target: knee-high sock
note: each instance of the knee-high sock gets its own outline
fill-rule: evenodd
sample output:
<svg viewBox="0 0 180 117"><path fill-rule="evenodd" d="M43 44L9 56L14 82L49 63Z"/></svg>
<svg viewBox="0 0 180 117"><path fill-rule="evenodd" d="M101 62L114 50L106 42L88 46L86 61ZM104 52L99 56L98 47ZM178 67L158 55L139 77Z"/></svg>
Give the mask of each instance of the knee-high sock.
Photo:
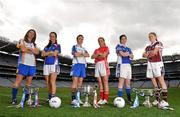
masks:
<svg viewBox="0 0 180 117"><path fill-rule="evenodd" d="M18 88L16 87L17 88L12 88L12 100L16 100L16 97L18 92Z"/></svg>
<svg viewBox="0 0 180 117"><path fill-rule="evenodd" d="M167 89L163 89L162 93L163 99L163 100L167 102L168 94L168 93Z"/></svg>
<svg viewBox="0 0 180 117"><path fill-rule="evenodd" d="M154 91L155 89L155 97L158 102L160 102L160 92L159 88L155 88Z"/></svg>
<svg viewBox="0 0 180 117"><path fill-rule="evenodd" d="M119 88L118 91L118 97L122 97L123 96L123 92L122 88Z"/></svg>
<svg viewBox="0 0 180 117"><path fill-rule="evenodd" d="M76 88L72 89L72 96L71 94L72 102L75 98L76 100L76 89L74 89Z"/></svg>
<svg viewBox="0 0 180 117"><path fill-rule="evenodd" d="M100 99L103 100L104 98L104 91L100 91Z"/></svg>
<svg viewBox="0 0 180 117"><path fill-rule="evenodd" d="M108 91L104 91L104 98L107 102L109 97L109 92Z"/></svg>
<svg viewBox="0 0 180 117"><path fill-rule="evenodd" d="M130 87L126 87L126 92L128 100L129 101L131 101L131 88Z"/></svg>

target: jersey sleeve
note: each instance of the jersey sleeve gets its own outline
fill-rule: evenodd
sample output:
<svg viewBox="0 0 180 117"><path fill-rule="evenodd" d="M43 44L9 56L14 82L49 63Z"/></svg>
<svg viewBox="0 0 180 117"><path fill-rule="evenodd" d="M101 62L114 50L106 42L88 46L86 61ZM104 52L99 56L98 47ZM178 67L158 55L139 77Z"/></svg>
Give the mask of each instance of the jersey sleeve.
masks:
<svg viewBox="0 0 180 117"><path fill-rule="evenodd" d="M129 50L129 54L133 54L131 49L129 48L128 52Z"/></svg>
<svg viewBox="0 0 180 117"><path fill-rule="evenodd" d="M158 48L163 49L163 44L161 42L157 42L155 46L155 48Z"/></svg>
<svg viewBox="0 0 180 117"><path fill-rule="evenodd" d="M19 50L20 48L20 46L23 45L23 39L20 39L16 46Z"/></svg>
<svg viewBox="0 0 180 117"><path fill-rule="evenodd" d="M84 48L84 52L87 53L89 52L85 49L87 48Z"/></svg>
<svg viewBox="0 0 180 117"><path fill-rule="evenodd" d="M46 47L42 50L46 52L48 51L48 48Z"/></svg>
<svg viewBox="0 0 180 117"><path fill-rule="evenodd" d="M119 51L122 51L122 47L119 45L117 45L116 48L116 52L118 55Z"/></svg>
<svg viewBox="0 0 180 117"><path fill-rule="evenodd" d="M72 50L71 54L74 55L77 51L75 44L72 48Z"/></svg>
<svg viewBox="0 0 180 117"><path fill-rule="evenodd" d="M104 51L105 52L109 54L110 52L109 53L109 48L107 46Z"/></svg>

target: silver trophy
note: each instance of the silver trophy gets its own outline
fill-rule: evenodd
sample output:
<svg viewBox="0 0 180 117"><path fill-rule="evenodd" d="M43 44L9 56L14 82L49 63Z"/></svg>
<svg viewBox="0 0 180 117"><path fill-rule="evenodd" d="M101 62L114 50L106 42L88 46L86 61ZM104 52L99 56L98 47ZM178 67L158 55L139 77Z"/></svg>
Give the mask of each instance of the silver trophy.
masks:
<svg viewBox="0 0 180 117"><path fill-rule="evenodd" d="M150 101L150 97L154 96L154 90L152 89L140 89L140 91L144 93L145 102L144 100L143 104L144 106L149 108L153 106L152 105Z"/></svg>
<svg viewBox="0 0 180 117"><path fill-rule="evenodd" d="M84 96L85 94L85 101L83 105L83 107L90 107L91 105L89 102L89 97L93 92L93 87L89 85L87 85L83 87L83 92L82 90L83 94Z"/></svg>
<svg viewBox="0 0 180 117"><path fill-rule="evenodd" d="M96 108L100 108L100 106L98 104L98 100L97 93L98 85L95 85L93 91L94 96L93 97L93 107Z"/></svg>
<svg viewBox="0 0 180 117"><path fill-rule="evenodd" d="M145 101L143 103L144 106L149 108L153 106L152 105L150 101L150 97L154 96L154 90L152 89L139 89L133 88L132 90L136 95L136 96L133 106L130 108L135 108L139 106L139 102L138 95L142 96L143 98L144 96Z"/></svg>
<svg viewBox="0 0 180 117"><path fill-rule="evenodd" d="M39 105L39 100L38 96L39 88L23 88L23 93L22 98L20 104L16 105L16 108L21 108L19 107L24 108L25 100L26 102L25 97L28 93L29 95L29 97L27 101L27 105L29 105L31 107L38 107ZM34 95L34 101L33 101L32 97L33 98Z"/></svg>
<svg viewBox="0 0 180 117"><path fill-rule="evenodd" d="M32 106L33 102L32 97L33 92L33 88L29 88L28 92L29 96L29 99L26 101L27 105Z"/></svg>

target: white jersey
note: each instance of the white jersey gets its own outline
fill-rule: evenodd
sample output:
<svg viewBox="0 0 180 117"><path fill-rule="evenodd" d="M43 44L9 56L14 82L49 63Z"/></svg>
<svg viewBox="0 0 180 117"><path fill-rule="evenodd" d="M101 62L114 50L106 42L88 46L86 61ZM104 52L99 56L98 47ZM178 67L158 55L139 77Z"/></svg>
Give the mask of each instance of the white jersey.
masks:
<svg viewBox="0 0 180 117"><path fill-rule="evenodd" d="M32 55L31 53L27 53L23 52L20 50L18 61L18 64L22 64L30 66L36 66L36 61L35 56L32 52ZM33 43L28 43L23 40L20 40L20 44L24 44L25 46L26 47L34 49L35 47Z"/></svg>
<svg viewBox="0 0 180 117"><path fill-rule="evenodd" d="M72 55L74 55L74 53L79 52L84 53L88 53L85 48L78 45L74 45L72 48ZM82 64L86 64L86 58L84 57L77 57L73 56L73 60L72 63L75 64L79 63Z"/></svg>

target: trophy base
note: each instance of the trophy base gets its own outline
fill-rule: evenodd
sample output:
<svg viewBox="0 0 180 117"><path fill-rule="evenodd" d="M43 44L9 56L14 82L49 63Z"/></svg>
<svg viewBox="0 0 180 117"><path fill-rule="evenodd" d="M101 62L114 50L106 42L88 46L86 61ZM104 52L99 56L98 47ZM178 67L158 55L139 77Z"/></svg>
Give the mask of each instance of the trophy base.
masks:
<svg viewBox="0 0 180 117"><path fill-rule="evenodd" d="M152 107L152 103L151 105L150 101L145 101L143 104L145 107L150 108Z"/></svg>
<svg viewBox="0 0 180 117"><path fill-rule="evenodd" d="M83 107L91 107L91 104L87 102L86 101L83 105Z"/></svg>

